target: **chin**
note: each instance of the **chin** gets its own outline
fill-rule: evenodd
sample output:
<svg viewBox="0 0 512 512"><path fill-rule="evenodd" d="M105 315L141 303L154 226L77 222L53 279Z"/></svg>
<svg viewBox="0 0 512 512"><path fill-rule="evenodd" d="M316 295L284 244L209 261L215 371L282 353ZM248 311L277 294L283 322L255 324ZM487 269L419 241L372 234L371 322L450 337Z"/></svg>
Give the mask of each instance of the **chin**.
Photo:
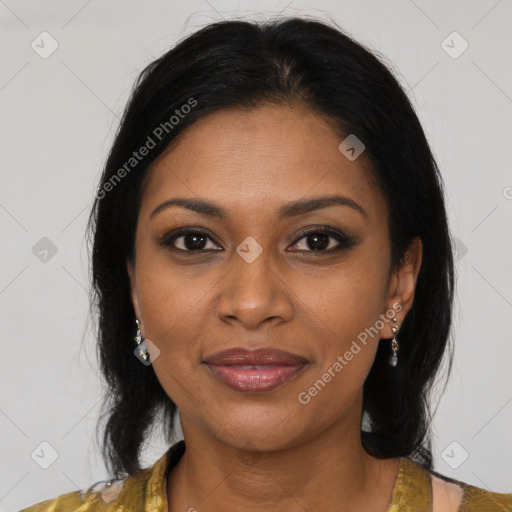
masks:
<svg viewBox="0 0 512 512"><path fill-rule="evenodd" d="M266 407L264 413L259 411L261 407L250 410L246 408L233 415L223 414L220 425L211 424L211 417L208 418L210 431L222 442L235 448L247 450L271 451L288 448L300 441L300 432L308 430L305 424L303 430L292 417L289 411L277 408L274 413Z"/></svg>

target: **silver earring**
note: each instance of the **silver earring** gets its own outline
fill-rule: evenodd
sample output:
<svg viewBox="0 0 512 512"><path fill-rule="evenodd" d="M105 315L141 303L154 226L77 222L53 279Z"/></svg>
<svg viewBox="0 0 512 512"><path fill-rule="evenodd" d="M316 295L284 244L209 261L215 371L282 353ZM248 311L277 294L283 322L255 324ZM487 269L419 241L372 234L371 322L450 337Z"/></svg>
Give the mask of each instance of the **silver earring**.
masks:
<svg viewBox="0 0 512 512"><path fill-rule="evenodd" d="M389 364L394 367L398 366L397 365L398 360L397 353L399 346L398 342L396 338L398 330L398 325L396 317L394 317L392 322L395 322L395 326L391 327L391 329L394 335L393 339L391 343L391 348L393 353L389 358Z"/></svg>
<svg viewBox="0 0 512 512"><path fill-rule="evenodd" d="M137 332L135 338L134 338L139 348L138 353L145 361L149 361L149 354L146 348L144 347L141 348L142 339L141 334L139 321L140 320L136 319L137 328Z"/></svg>

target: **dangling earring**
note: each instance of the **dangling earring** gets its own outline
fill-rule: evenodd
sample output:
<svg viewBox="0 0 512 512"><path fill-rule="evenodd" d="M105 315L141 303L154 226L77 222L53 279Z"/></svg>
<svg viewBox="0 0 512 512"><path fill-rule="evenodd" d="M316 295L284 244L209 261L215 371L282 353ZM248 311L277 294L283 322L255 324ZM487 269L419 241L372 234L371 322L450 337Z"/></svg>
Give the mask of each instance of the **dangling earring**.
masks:
<svg viewBox="0 0 512 512"><path fill-rule="evenodd" d="M393 352L393 353L389 358L389 364L394 367L398 366L397 365L398 358L397 357L397 352L399 347L398 342L396 338L398 330L398 325L396 317L395 318L394 316L393 321L396 325L392 327L391 328L392 331L394 335L393 339L391 343L391 348Z"/></svg>
<svg viewBox="0 0 512 512"><path fill-rule="evenodd" d="M146 348L144 347L141 348L141 344L142 340L139 321L140 320L136 319L137 328L137 332L135 337L135 341L137 344L139 348L138 353L145 361L149 361L149 354Z"/></svg>

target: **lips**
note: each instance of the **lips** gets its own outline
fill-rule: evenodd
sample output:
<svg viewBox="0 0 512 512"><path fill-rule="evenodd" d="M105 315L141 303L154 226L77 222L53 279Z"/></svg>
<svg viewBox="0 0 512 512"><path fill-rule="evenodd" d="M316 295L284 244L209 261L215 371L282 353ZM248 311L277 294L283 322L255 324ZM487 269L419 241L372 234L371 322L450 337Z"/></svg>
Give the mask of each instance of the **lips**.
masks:
<svg viewBox="0 0 512 512"><path fill-rule="evenodd" d="M305 358L295 354L272 348L249 349L240 347L239 348L229 349L206 357L204 362L209 369L212 375L232 389L241 392L258 392L269 391L292 379L305 368L308 362Z"/></svg>
<svg viewBox="0 0 512 512"><path fill-rule="evenodd" d="M254 366L261 365L278 365L285 366L301 364L308 361L305 358L292 353L272 348L261 348L251 349L239 347L216 353L205 358L205 362L211 364L227 366L242 365Z"/></svg>

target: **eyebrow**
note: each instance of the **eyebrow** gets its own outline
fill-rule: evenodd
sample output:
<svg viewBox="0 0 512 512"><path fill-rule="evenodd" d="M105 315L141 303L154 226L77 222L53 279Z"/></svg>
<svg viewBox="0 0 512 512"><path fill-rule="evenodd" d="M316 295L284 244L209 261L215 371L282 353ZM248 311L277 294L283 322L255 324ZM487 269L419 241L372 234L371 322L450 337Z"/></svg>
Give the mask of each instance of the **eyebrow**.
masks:
<svg viewBox="0 0 512 512"><path fill-rule="evenodd" d="M332 195L324 197L319 197L294 201L280 207L278 214L279 219L283 219L306 214L318 210L337 205L349 207L357 211L367 220L368 215L364 208L352 199L348 197L340 195ZM231 217L223 208L216 204L202 199L180 198L174 198L165 201L154 209L149 216L150 220L163 210L173 206L179 206L196 212L201 214L219 218L228 221Z"/></svg>

